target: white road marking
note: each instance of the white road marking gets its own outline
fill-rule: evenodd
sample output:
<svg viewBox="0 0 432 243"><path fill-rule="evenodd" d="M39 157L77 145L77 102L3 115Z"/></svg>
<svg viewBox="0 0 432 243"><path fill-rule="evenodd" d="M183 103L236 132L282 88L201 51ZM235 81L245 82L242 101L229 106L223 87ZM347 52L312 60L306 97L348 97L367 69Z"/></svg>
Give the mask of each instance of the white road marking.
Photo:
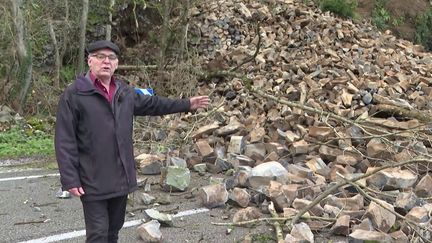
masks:
<svg viewBox="0 0 432 243"><path fill-rule="evenodd" d="M10 173L25 172L29 172L42 171L42 169L38 168L21 168L7 169L0 166L0 174Z"/></svg>
<svg viewBox="0 0 432 243"><path fill-rule="evenodd" d="M63 240L65 240L82 236L85 236L85 230L78 230L80 231L75 231L46 237L35 239L27 241L21 242L19 243L42 243L57 242ZM183 211L173 215L173 218L188 216L210 211L206 208L197 208L199 209L194 209ZM126 228L138 225L144 222L141 219L139 220L128 221L124 223L123 228Z"/></svg>
<svg viewBox="0 0 432 243"><path fill-rule="evenodd" d="M53 177L57 177L61 174L57 173L53 173L55 174L38 175L28 176L15 177L5 178L0 178L0 182L10 181L19 180L32 179L36 178Z"/></svg>

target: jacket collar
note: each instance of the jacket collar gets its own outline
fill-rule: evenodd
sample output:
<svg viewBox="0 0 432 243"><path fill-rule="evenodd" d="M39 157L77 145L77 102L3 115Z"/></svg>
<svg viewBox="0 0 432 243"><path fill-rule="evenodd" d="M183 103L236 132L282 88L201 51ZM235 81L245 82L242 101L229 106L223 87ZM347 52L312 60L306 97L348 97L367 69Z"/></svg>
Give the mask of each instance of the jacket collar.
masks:
<svg viewBox="0 0 432 243"><path fill-rule="evenodd" d="M86 74L80 75L77 78L75 82L76 88L78 92L82 92L87 93L97 92L96 88L93 83L90 77L90 73L88 71ZM115 80L116 86L116 90L118 90L121 86L121 82L117 80Z"/></svg>

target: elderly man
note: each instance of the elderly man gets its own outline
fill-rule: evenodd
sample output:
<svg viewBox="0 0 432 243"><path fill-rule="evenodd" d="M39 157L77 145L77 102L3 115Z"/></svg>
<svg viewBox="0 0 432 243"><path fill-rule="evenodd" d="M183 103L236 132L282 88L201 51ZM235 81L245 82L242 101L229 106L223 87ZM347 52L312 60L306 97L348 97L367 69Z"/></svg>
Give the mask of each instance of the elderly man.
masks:
<svg viewBox="0 0 432 243"><path fill-rule="evenodd" d="M55 134L55 146L56 156L59 167L61 184L63 189L80 198L82 202L85 221L87 242L117 242L119 230L123 227L127 199L127 195L137 189L136 173L134 160L132 135L133 131L133 115L161 115L188 111L206 107L209 103L209 98L205 96L198 96L185 99L170 99L162 97L142 95L136 93L133 88L114 78L113 75L118 66L118 56L120 52L118 46L109 41L103 40L94 42L88 46L88 60L89 72L76 78L75 82L66 88L59 101Z"/></svg>

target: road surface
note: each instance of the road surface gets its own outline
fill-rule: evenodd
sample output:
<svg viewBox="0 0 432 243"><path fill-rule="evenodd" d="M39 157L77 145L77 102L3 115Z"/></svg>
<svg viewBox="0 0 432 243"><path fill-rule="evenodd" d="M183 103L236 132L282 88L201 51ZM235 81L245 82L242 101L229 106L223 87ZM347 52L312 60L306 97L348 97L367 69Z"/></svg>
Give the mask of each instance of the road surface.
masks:
<svg viewBox="0 0 432 243"><path fill-rule="evenodd" d="M85 242L84 222L79 198L60 199L54 196L60 187L58 171L46 169L16 167L12 166L1 166L0 171L0 191L2 195L0 199L0 242ZM235 228L230 234L226 234L227 227L211 225L211 222L231 222L233 213L239 209L227 207L209 210L202 207L196 198L189 198L184 194L179 195L170 195L171 203L167 205L158 205L151 207L157 210L170 212L174 217L174 227L161 227L164 242L239 242L247 235L255 235L268 240L273 232L271 226L264 224L255 228ZM126 222L120 233L120 242L142 242L137 232L137 228L145 217L142 210L136 210L126 216ZM158 176L150 176L148 182L153 182L151 195L158 197L162 195L166 196L168 193L162 192L156 182L160 180ZM207 185L209 177L203 177L193 174L191 188ZM137 208L137 204L132 207L127 206L130 211Z"/></svg>

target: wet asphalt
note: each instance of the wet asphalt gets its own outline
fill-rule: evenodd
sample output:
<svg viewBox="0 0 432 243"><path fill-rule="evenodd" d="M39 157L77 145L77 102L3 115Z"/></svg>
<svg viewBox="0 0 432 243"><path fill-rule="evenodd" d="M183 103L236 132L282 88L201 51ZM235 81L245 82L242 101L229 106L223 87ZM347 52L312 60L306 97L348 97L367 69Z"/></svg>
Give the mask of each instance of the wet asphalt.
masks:
<svg viewBox="0 0 432 243"><path fill-rule="evenodd" d="M59 177L53 174L59 173L55 170L41 169L32 169L10 166L0 166L0 206L0 242L23 242L38 239L40 240L32 242L47 242L40 238L64 236L69 233L84 230L84 222L79 198L59 199L55 195L60 187ZM211 222L231 222L233 213L236 209L227 207L214 209L196 214L174 218L174 227L160 227L165 242L239 242L247 235L261 236L265 241L260 242L273 242L270 237L273 233L272 226L265 224L252 228L236 227L230 234L226 234L227 227L212 225ZM171 203L167 205L153 205L148 207L174 214L202 208L198 199L187 197L191 194L171 194L170 199ZM135 225L121 229L119 242L143 242L137 232L138 223ZM160 180L158 176L149 176L149 182L153 183L150 194L157 197L167 196L167 192L160 191L156 182ZM203 186L208 184L208 177L203 177L193 174L190 188ZM131 214L127 214L126 221L137 222L145 218L143 210L136 210ZM63 240L57 240L53 242L85 242L84 235ZM13 180L11 178L33 176L36 175L51 175L38 178L29 178ZM128 207L128 210L137 209L138 205L134 207Z"/></svg>

